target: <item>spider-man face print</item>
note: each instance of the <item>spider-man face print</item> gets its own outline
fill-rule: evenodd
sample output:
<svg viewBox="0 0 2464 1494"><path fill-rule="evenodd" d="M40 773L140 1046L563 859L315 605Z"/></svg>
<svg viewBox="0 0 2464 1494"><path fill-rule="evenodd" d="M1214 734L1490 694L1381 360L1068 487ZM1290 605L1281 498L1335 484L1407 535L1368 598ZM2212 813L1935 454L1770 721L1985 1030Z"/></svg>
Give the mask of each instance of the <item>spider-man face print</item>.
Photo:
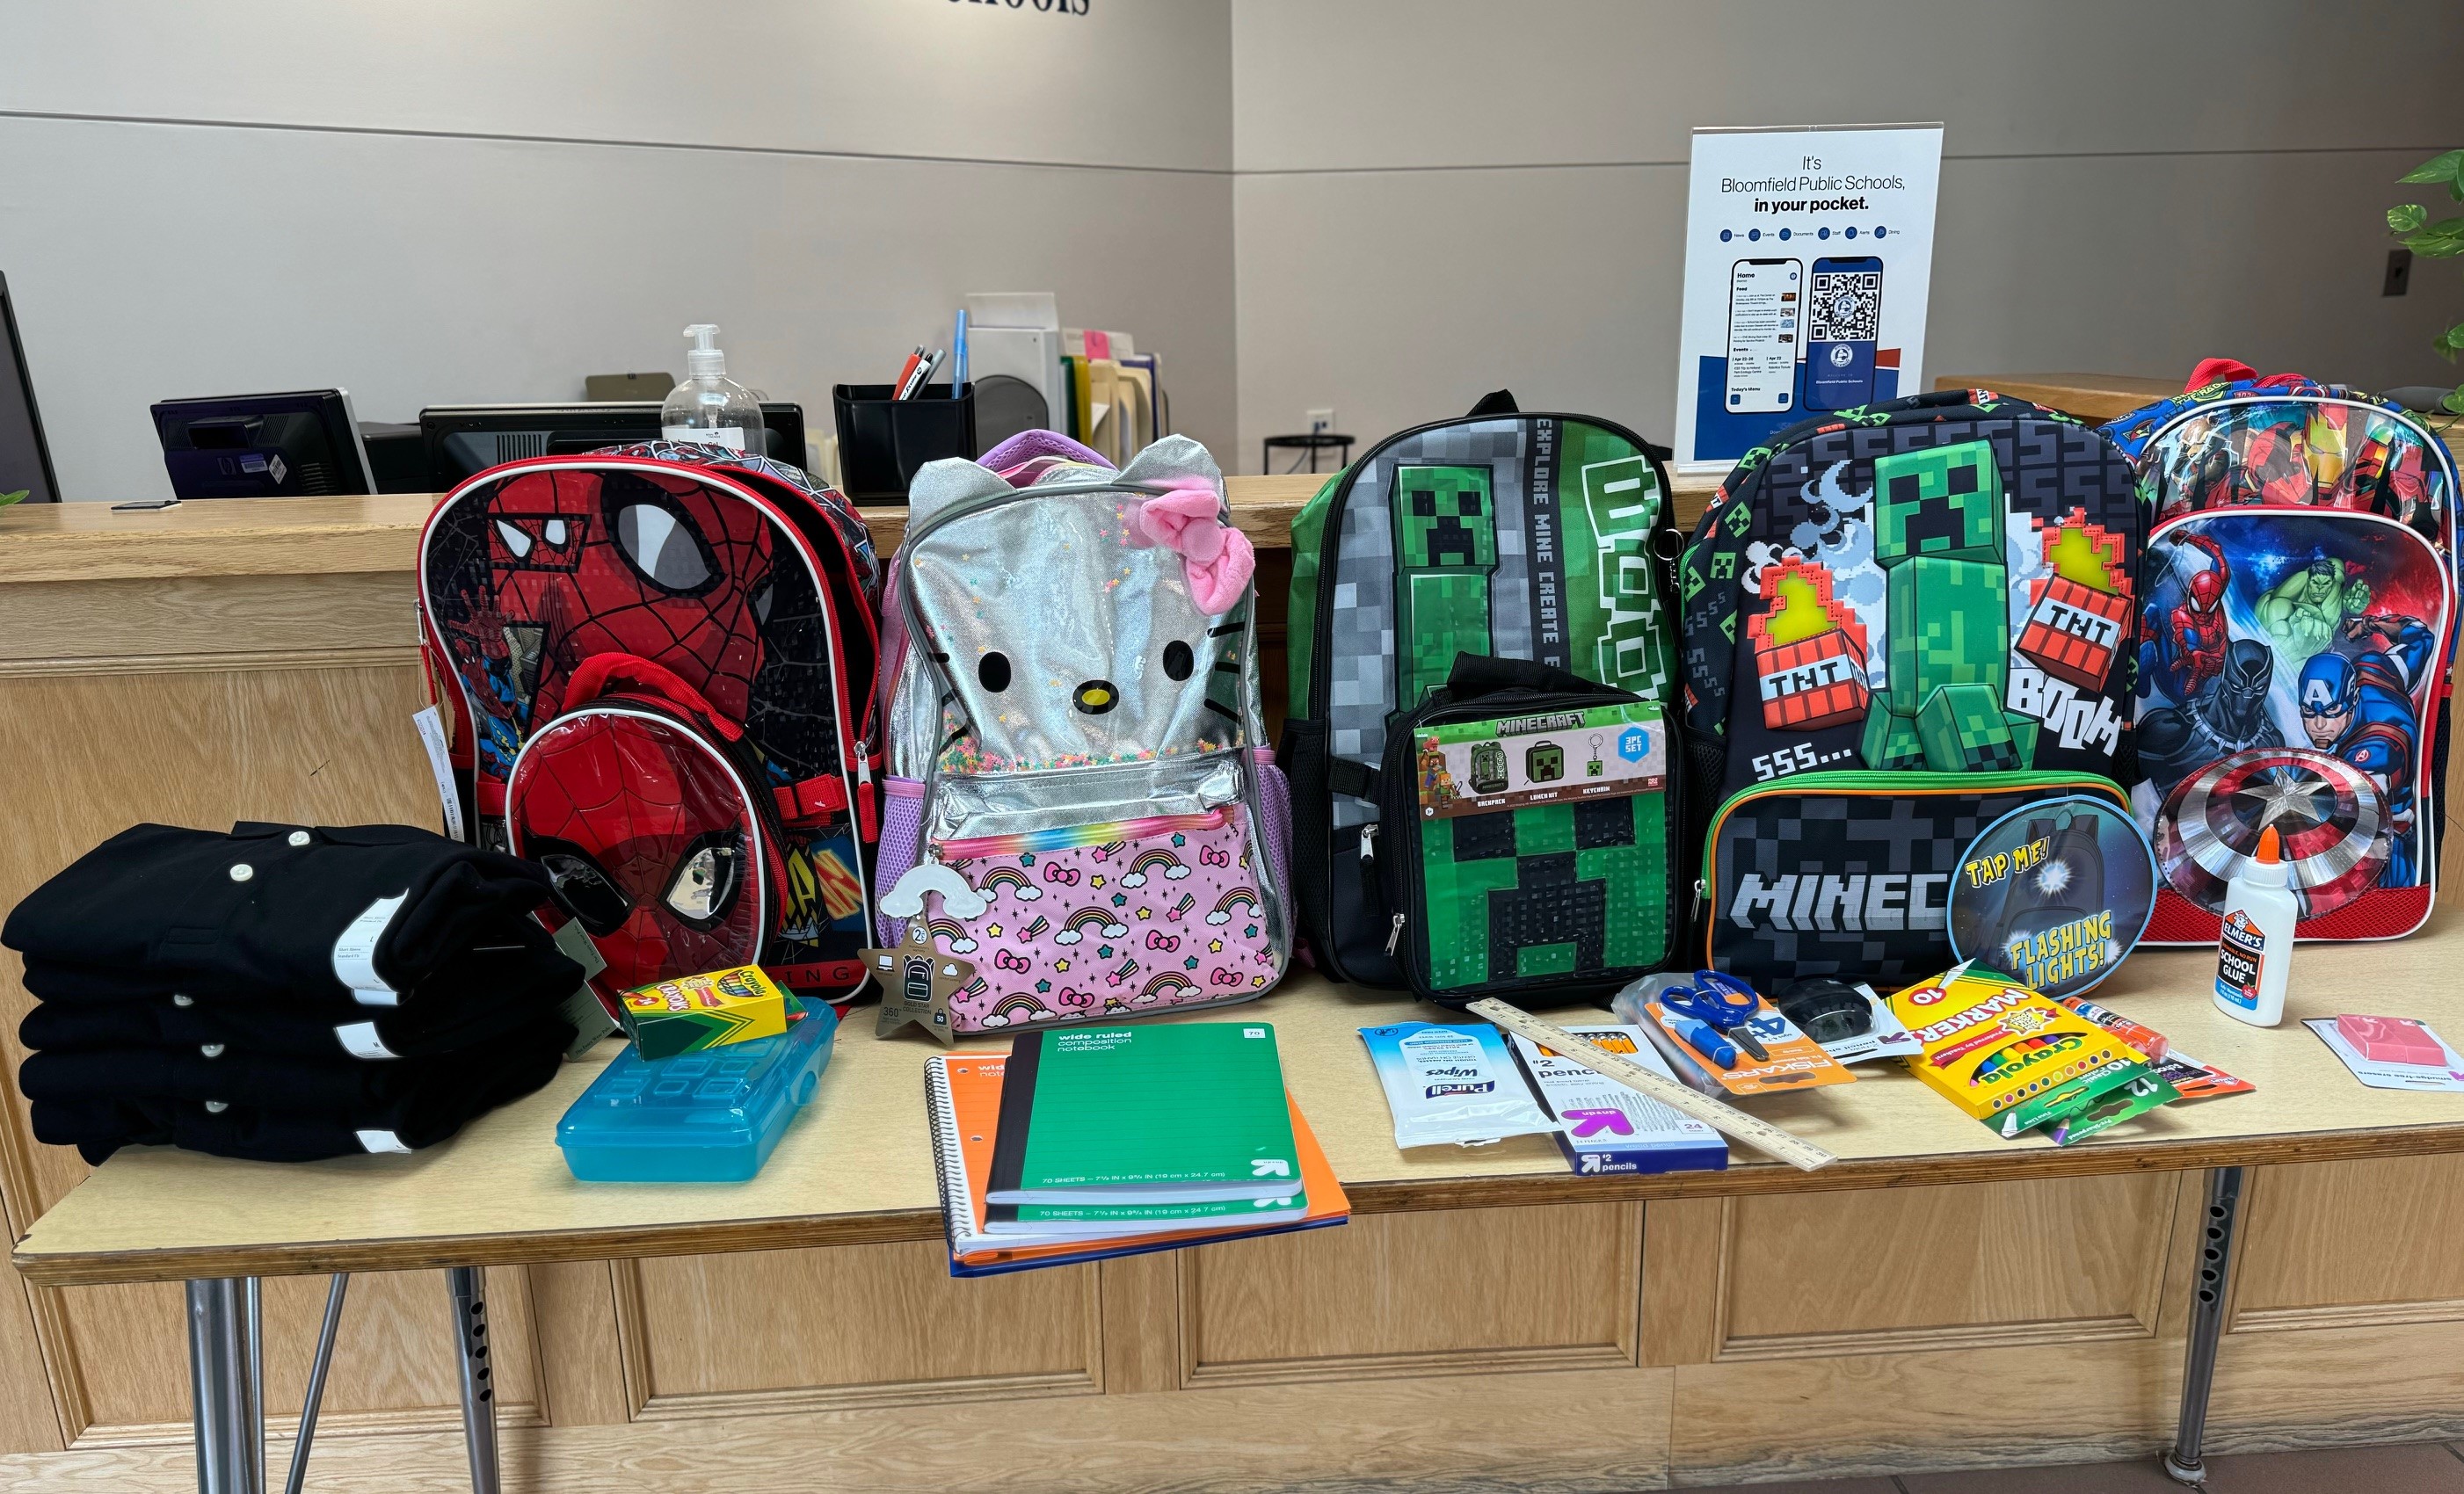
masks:
<svg viewBox="0 0 2464 1494"><path fill-rule="evenodd" d="M436 623L479 715L480 776L501 780L529 731L561 713L572 670L596 653L626 653L662 664L698 690L723 717L743 722L777 783L836 772L840 763L825 606L815 579L782 530L752 503L706 486L689 471L544 469L513 472L497 487L470 493L443 516L429 539L425 565Z"/></svg>
<svg viewBox="0 0 2464 1494"><path fill-rule="evenodd" d="M741 721L762 659L759 618L774 565L777 537L756 509L717 496L684 473L547 472L517 475L488 505L489 569L499 611L539 622L545 630L531 695L535 717L554 715L572 667L596 653L627 653L663 664L694 684L722 714Z"/></svg>
<svg viewBox="0 0 2464 1494"><path fill-rule="evenodd" d="M561 906L583 924L608 963L604 982L621 990L669 978L757 962L764 931L765 882L760 831L729 766L704 744L663 721L602 712L586 712L545 728L523 751L507 796L513 850L549 869Z"/></svg>

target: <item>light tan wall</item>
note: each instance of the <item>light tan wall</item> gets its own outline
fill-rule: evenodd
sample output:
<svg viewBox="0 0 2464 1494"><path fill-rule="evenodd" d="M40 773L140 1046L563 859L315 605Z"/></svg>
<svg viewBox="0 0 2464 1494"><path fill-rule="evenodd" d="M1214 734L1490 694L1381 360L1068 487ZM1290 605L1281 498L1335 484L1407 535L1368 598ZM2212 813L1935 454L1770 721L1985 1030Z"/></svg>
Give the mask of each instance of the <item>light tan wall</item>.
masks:
<svg viewBox="0 0 2464 1494"><path fill-rule="evenodd" d="M578 398L587 373L682 368L683 324L717 321L735 376L804 406L810 430L827 430L831 384L885 380L913 342L948 343L952 313L969 290L1053 289L1069 322L1124 328L1162 355L1176 417L1186 431L1221 447L1234 431L1226 0L1095 0L1085 16L962 0L747 0L711 9L627 0L597 3L333 7L249 0L239 4L0 5L0 248L64 490L73 498L122 500L169 491L145 407L165 397L341 384L364 420L412 420L423 404Z"/></svg>
<svg viewBox="0 0 2464 1494"><path fill-rule="evenodd" d="M2455 380L2426 343L2460 301L2451 267L2422 263L2409 297L2381 299L2385 207L2405 198L2392 180L2434 151L2464 143L2464 101L2452 64L2464 51L2464 9L2430 1L2343 7L2270 3L1980 5L1969 0L1751 0L1731 4L1573 0L1512 7L1458 0L1241 0L1232 17L1243 471L1253 470L1261 435L1302 428L1307 408L1333 406L1339 427L1365 440L1462 410L1486 389L1511 385L1528 407L1596 411L1664 441L1673 420L1689 131L1693 125L1944 121L1947 129L1925 365L1929 374L2072 369L2178 376L2210 352L2381 385Z"/></svg>

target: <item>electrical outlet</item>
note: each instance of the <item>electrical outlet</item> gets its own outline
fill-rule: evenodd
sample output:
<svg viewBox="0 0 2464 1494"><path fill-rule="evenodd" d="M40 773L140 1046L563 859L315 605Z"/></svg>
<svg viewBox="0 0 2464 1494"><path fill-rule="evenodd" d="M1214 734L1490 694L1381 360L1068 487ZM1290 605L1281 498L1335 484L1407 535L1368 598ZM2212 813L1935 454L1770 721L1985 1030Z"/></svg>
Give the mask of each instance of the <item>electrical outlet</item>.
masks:
<svg viewBox="0 0 2464 1494"><path fill-rule="evenodd" d="M1329 407L1309 409L1306 413L1306 428L1309 433L1314 435L1331 431L1334 426L1334 409Z"/></svg>
<svg viewBox="0 0 2464 1494"><path fill-rule="evenodd" d="M2388 251L2382 293L2383 297L2403 297L2408 294L2409 273L2413 256L2412 250L2399 247Z"/></svg>

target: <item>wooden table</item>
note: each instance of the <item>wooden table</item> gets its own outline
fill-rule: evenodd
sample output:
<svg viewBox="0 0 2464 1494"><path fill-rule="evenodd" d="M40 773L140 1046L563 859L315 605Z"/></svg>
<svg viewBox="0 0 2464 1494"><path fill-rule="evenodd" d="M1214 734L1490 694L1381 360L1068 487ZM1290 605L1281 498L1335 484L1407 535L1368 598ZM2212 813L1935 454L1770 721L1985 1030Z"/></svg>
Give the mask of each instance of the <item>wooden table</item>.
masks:
<svg viewBox="0 0 2464 1494"><path fill-rule="evenodd" d="M840 1036L818 1097L756 1180L739 1186L607 1186L574 1182L553 1144L554 1121L599 1069L599 1061L569 1065L544 1091L481 1119L453 1142L419 1155L359 1157L279 1169L151 1147L120 1153L36 1222L12 1257L27 1281L46 1285L189 1281L200 1428L239 1424L252 1409L235 1375L205 1367L245 1364L253 1351L241 1302L263 1275L474 1266L935 1239L941 1233L921 1097L922 1039L873 1040L860 1012ZM2066 1150L2035 1135L2005 1141L1889 1066L1867 1067L1857 1085L1752 1101L1751 1110L1837 1154L1838 1162L1810 1174L1740 1153L1727 1171L1578 1178L1539 1137L1476 1150L1395 1148L1386 1106L1355 1033L1360 1026L1444 1014L1391 995L1342 988L1303 973L1243 1014L1274 1022L1290 1085L1360 1214L1893 1187L2209 1168L2211 1251L2189 1352L2181 1442L2194 1462L2231 1245L2244 1166L2464 1151L2464 1096L2365 1089L2297 1019L2387 1003L2464 1033L2464 992L2451 975L2464 949L2464 919L2449 914L2415 940L2363 950L2304 950L2283 1028L2255 1030L2220 1014L2204 993L2213 961L2206 951L2141 953L2100 991L2100 998L2167 1032L2179 1046L2256 1083L2255 1094L2171 1106ZM476 1272L456 1272L457 1292L473 1292ZM205 1479L208 1494L252 1485Z"/></svg>

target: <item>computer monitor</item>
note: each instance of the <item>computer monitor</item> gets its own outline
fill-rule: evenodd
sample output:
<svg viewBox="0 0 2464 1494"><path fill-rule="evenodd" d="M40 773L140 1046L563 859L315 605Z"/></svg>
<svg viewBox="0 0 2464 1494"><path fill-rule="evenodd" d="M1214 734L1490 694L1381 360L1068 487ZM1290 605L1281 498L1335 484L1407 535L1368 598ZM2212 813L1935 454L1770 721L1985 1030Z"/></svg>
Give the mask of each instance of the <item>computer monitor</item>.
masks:
<svg viewBox="0 0 2464 1494"><path fill-rule="evenodd" d="M0 275L0 341L5 341L5 362L0 362L0 500L23 502L58 502L58 488L45 438L5 275Z"/></svg>
<svg viewBox="0 0 2464 1494"><path fill-rule="evenodd" d="M182 499L367 494L375 490L347 392L340 388L165 401L150 407L175 495Z"/></svg>
<svg viewBox="0 0 2464 1494"><path fill-rule="evenodd" d="M531 457L576 454L614 445L657 439L661 435L660 402L627 401L571 404L487 405L428 407L421 412L420 422L431 481L440 493L498 463ZM762 406L768 456L795 467L806 466L805 428L800 405L766 401Z"/></svg>

